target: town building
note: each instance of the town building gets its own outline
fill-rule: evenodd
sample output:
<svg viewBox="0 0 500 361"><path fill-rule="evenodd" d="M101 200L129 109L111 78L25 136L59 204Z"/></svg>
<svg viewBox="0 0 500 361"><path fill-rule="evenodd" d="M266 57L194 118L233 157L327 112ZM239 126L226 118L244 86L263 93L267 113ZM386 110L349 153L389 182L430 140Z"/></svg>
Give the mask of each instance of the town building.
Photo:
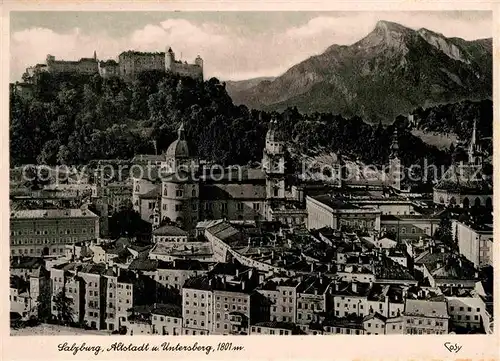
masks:
<svg viewBox="0 0 500 361"><path fill-rule="evenodd" d="M469 290L448 288L450 289L443 289L443 293L446 298L450 320L450 329L453 329L457 333L476 331L481 331L483 328L483 316L486 311L486 305L480 296L473 291Z"/></svg>
<svg viewBox="0 0 500 361"><path fill-rule="evenodd" d="M306 196L306 206L308 217L308 221L307 228L311 230L327 227L337 230L346 227L359 230L365 230L369 232L380 232L381 222L381 210L373 208L367 208L358 206L346 199L342 198L338 198L329 194L324 195Z"/></svg>
<svg viewBox="0 0 500 361"><path fill-rule="evenodd" d="M277 336L278 335L283 336L292 335L296 335L305 334L293 323L288 322L268 321L263 322L259 322L251 326L251 330L249 334L252 335L273 335Z"/></svg>
<svg viewBox="0 0 500 361"><path fill-rule="evenodd" d="M9 297L10 303L10 313L17 313L23 319L28 319L34 312L32 303L33 299L30 295L30 283L18 276L12 275L10 277L10 293Z"/></svg>
<svg viewBox="0 0 500 361"><path fill-rule="evenodd" d="M426 300L406 299L404 313L403 311L404 334L448 334L449 330L449 316L447 304L445 299L437 300Z"/></svg>
<svg viewBox="0 0 500 361"><path fill-rule="evenodd" d="M457 220L452 220L452 229L453 239L457 239L460 254L473 263L475 267L493 266L493 227L489 225L480 225L461 222Z"/></svg>
<svg viewBox="0 0 500 361"><path fill-rule="evenodd" d="M99 236L99 217L88 209L83 208L81 209L37 209L12 211L10 215L10 243L11 255L39 256L46 255L61 255L65 253L65 245L95 239Z"/></svg>
<svg viewBox="0 0 500 361"><path fill-rule="evenodd" d="M172 336L182 335L182 309L180 306L172 304L155 304L151 312L152 318L151 316L153 330L152 334L165 335L174 335Z"/></svg>
<svg viewBox="0 0 500 361"><path fill-rule="evenodd" d="M406 240L417 240L421 238L427 238L432 237L439 226L440 218L436 215L420 215L416 214L410 215L398 215L389 214L385 215L382 215L380 219L381 227L382 231L389 233L395 237L398 242Z"/></svg>

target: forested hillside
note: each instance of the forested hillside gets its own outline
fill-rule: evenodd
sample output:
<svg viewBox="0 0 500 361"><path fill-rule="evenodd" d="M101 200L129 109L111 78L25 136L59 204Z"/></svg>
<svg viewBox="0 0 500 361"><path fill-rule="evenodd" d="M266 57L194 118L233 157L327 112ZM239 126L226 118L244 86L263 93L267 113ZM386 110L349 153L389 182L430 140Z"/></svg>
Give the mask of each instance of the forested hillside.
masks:
<svg viewBox="0 0 500 361"><path fill-rule="evenodd" d="M135 82L127 84L116 78L105 80L98 76L52 75L45 73L34 87L32 98L11 93L11 121L10 132L12 165L32 163L57 164L84 164L93 159L130 158L139 153L155 154L154 141L156 141L158 152L164 151L176 136L176 129L180 122L184 121L191 152L201 158L225 164L243 164L261 160L267 124L273 115L279 119L281 128L295 154L319 151L340 151L350 158L379 164L387 161L394 126L398 126L401 155L404 164L412 164L425 158L432 163L448 163L450 158L447 153L430 146L411 134L407 125L402 122L386 127L381 124L369 125L359 117L348 118L328 113L301 114L296 108L289 108L282 113L273 113L251 110L244 106L235 106L226 91L225 84L213 78L203 83L165 73L150 72L144 74Z"/></svg>

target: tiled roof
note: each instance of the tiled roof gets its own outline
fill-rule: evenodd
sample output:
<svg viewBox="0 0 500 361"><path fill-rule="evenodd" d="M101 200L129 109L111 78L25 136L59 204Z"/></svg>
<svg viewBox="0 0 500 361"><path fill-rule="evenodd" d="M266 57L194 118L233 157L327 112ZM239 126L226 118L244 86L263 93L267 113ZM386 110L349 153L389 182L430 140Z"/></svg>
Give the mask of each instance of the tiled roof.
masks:
<svg viewBox="0 0 500 361"><path fill-rule="evenodd" d="M219 239L230 246L230 247L235 248L244 247L248 245L248 240L246 236L236 228L228 222L223 222L218 224L207 229L207 231L215 237Z"/></svg>
<svg viewBox="0 0 500 361"><path fill-rule="evenodd" d="M243 181L240 183L224 183L208 184L202 183L200 186L200 200L227 200L231 199L254 200L262 200L266 198L266 194L265 183L259 184L247 184Z"/></svg>
<svg viewBox="0 0 500 361"><path fill-rule="evenodd" d="M189 256L205 256L212 255L213 251L212 246L210 242L180 242L178 243L171 243L167 244L161 243L157 243L154 247L150 252L150 254L165 255L176 256L180 257Z"/></svg>
<svg viewBox="0 0 500 361"><path fill-rule="evenodd" d="M138 197L141 199L156 199L161 195L161 191L159 186L158 186L156 187L155 187L151 190L143 194L140 194Z"/></svg>
<svg viewBox="0 0 500 361"><path fill-rule="evenodd" d="M267 321L263 322L259 322L251 326L260 327L262 327L278 329L293 330L297 328L297 325L293 323L276 321Z"/></svg>
<svg viewBox="0 0 500 361"><path fill-rule="evenodd" d="M441 302L424 300L420 300L406 299L404 313L407 316L416 316L438 318L448 318L449 316L446 302Z"/></svg>
<svg viewBox="0 0 500 361"><path fill-rule="evenodd" d="M187 232L178 227L170 225L165 225L153 231L153 235L164 236L187 236L188 234Z"/></svg>
<svg viewBox="0 0 500 361"><path fill-rule="evenodd" d="M370 314L364 317L363 322L365 322L375 318L380 320L386 323L387 317L384 316L377 312L374 313Z"/></svg>
<svg viewBox="0 0 500 361"><path fill-rule="evenodd" d="M180 306L172 304L155 304L152 309L150 313L160 315L171 317L181 318L182 316L182 309Z"/></svg>
<svg viewBox="0 0 500 361"><path fill-rule="evenodd" d="M16 257L18 258L13 258L11 259L10 268L15 269L36 269L41 267L44 266L45 262L42 258L32 257Z"/></svg>
<svg viewBox="0 0 500 361"><path fill-rule="evenodd" d="M20 277L15 275L11 275L10 278L10 288L17 289L18 291L18 293L20 293L29 289L29 282L28 282L24 280Z"/></svg>
<svg viewBox="0 0 500 361"><path fill-rule="evenodd" d="M20 210L11 212L10 217L12 219L23 219L50 218L98 218L98 216L89 210L75 209L33 209L31 210Z"/></svg>

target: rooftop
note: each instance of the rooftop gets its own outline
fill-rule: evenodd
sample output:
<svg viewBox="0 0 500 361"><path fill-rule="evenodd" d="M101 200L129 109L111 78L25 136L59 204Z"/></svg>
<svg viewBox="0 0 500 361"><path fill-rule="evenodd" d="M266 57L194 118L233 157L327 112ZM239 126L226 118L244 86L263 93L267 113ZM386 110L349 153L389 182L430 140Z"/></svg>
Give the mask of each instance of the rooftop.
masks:
<svg viewBox="0 0 500 361"><path fill-rule="evenodd" d="M232 248L239 248L244 247L248 245L248 240L246 236L236 228L228 222L222 222L207 229L208 232L228 245Z"/></svg>
<svg viewBox="0 0 500 361"><path fill-rule="evenodd" d="M447 318L450 316L448 314L447 303L443 301L416 300L411 299L406 299L404 313L407 316L415 316L437 318Z"/></svg>
<svg viewBox="0 0 500 361"><path fill-rule="evenodd" d="M98 218L98 216L89 210L77 209L33 209L31 210L19 210L11 212L10 217L12 219L28 219L47 218L51 219L66 218Z"/></svg>
<svg viewBox="0 0 500 361"><path fill-rule="evenodd" d="M212 244L209 242L181 242L177 243L157 243L150 252L150 254L157 255L166 255L182 257L187 256L204 256L213 254Z"/></svg>
<svg viewBox="0 0 500 361"><path fill-rule="evenodd" d="M171 317L181 318L182 316L182 309L180 306L173 304L155 304L152 309L151 312L152 314L156 314Z"/></svg>
<svg viewBox="0 0 500 361"><path fill-rule="evenodd" d="M359 209L359 207L341 198L332 197L330 194L322 194L324 195L320 195L310 196L310 197L321 203L322 203L331 208L334 210L347 209Z"/></svg>

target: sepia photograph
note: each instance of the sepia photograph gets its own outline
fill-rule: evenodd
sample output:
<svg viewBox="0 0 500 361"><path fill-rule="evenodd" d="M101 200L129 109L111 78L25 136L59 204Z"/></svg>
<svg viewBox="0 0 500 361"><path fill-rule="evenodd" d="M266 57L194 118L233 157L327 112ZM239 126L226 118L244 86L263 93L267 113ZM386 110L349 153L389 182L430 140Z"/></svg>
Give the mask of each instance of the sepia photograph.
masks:
<svg viewBox="0 0 500 361"><path fill-rule="evenodd" d="M69 341L59 344L58 351L95 351L74 343L70 336L170 336L161 347L166 351L180 347L174 336L235 335L293 336L334 335L493 335L493 259L493 11L482 11L86 11L11 11L9 15L9 219L10 336L65 336ZM215 351L238 351L242 346L232 342L213 343ZM140 346L127 343L113 343L113 351L141 351Z"/></svg>

